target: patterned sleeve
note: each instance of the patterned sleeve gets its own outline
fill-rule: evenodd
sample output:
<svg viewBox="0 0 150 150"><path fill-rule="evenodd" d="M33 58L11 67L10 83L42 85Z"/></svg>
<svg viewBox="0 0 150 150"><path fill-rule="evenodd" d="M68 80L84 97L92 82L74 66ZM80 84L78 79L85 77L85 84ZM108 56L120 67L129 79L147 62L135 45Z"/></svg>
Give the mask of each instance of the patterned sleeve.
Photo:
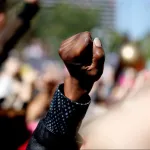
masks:
<svg viewBox="0 0 150 150"><path fill-rule="evenodd" d="M80 103L71 101L71 100L64 96L63 91L63 85L60 85L56 91L54 95L53 99L50 105L50 108L45 118L44 117L44 122L46 126L51 132L55 134L62 135L67 134L67 135L76 133L83 118L85 114L90 103L90 98L87 94L83 97L82 98L86 99L86 103Z"/></svg>
<svg viewBox="0 0 150 150"><path fill-rule="evenodd" d="M90 97L87 95L85 95L81 98L80 103L71 101L71 100L64 96L63 91L63 84L57 88L57 89L54 95L47 114L39 123L32 136L28 144L27 150L45 150L49 149L54 150L60 149L71 150L79 150L82 143L82 142L81 138L80 141L76 136L76 132L77 132L81 122L83 118L84 117L90 103ZM82 102L84 101L85 103Z"/></svg>

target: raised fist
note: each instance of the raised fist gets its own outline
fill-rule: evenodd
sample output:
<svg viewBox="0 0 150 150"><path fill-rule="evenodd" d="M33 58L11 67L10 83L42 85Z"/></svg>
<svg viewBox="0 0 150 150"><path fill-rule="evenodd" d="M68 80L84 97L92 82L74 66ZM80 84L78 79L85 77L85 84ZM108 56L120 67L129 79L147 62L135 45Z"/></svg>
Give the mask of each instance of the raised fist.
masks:
<svg viewBox="0 0 150 150"><path fill-rule="evenodd" d="M71 76L81 81L85 81L84 80L87 82L89 81L94 82L100 78L103 72L104 60L105 60L104 53L100 40L97 38L94 39L94 43L92 40L91 35L89 32L83 32L73 36L62 42L61 46L60 47L59 54L68 69L69 72Z"/></svg>

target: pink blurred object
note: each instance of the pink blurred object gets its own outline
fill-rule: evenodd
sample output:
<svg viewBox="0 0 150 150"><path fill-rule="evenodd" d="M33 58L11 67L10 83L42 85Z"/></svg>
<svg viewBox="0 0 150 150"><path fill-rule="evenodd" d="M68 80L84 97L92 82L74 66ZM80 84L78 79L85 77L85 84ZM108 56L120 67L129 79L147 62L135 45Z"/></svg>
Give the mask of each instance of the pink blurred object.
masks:
<svg viewBox="0 0 150 150"><path fill-rule="evenodd" d="M144 78L146 79L150 78L150 71L148 70L144 70Z"/></svg>
<svg viewBox="0 0 150 150"><path fill-rule="evenodd" d="M35 122L31 122L27 124L27 128L32 134L33 132L36 128L38 124L38 121L33 121Z"/></svg>
<svg viewBox="0 0 150 150"><path fill-rule="evenodd" d="M131 68L127 68L122 72L124 73L120 76L119 81L120 86L127 88L132 88L134 84L136 77L137 73L135 69Z"/></svg>
<svg viewBox="0 0 150 150"><path fill-rule="evenodd" d="M18 150L26 150L29 140L27 140L24 144L19 147Z"/></svg>
<svg viewBox="0 0 150 150"><path fill-rule="evenodd" d="M119 84L123 87L126 87L131 88L134 84L134 80L132 79L128 79L124 76L121 76L119 80Z"/></svg>

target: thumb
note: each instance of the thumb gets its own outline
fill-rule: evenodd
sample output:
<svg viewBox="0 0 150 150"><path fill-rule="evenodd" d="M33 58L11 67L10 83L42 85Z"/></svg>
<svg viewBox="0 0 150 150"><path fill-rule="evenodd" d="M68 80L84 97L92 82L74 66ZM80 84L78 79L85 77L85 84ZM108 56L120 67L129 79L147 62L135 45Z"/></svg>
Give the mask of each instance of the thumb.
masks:
<svg viewBox="0 0 150 150"><path fill-rule="evenodd" d="M93 53L92 66L96 69L103 69L104 62L105 58L104 51L102 47L101 41L97 38L95 38L93 42ZM98 68L101 67L103 68Z"/></svg>

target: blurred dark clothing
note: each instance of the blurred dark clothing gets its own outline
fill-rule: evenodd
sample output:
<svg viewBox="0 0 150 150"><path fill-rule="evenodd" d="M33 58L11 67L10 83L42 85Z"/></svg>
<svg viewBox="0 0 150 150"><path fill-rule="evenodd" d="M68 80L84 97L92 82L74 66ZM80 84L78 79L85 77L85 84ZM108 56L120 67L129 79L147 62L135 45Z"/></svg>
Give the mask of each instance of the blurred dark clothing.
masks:
<svg viewBox="0 0 150 150"><path fill-rule="evenodd" d="M7 58L9 54L9 53L15 45L27 30L29 29L30 25L30 21L35 15L38 12L39 8L38 4L32 4L26 3L23 9L17 16L15 20L10 24L7 25L0 35L0 67L2 64Z"/></svg>
<svg viewBox="0 0 150 150"><path fill-rule="evenodd" d="M21 145L30 137L30 133L27 129L26 126L24 113L20 112L16 112L12 110L8 110L4 111L0 110L0 138L1 144L0 149L5 150L17 150L17 148Z"/></svg>
<svg viewBox="0 0 150 150"><path fill-rule="evenodd" d="M0 0L0 12L4 12L6 8L6 0Z"/></svg>
<svg viewBox="0 0 150 150"><path fill-rule="evenodd" d="M0 149L5 150L15 150L28 139L30 135L26 127L25 118L25 113L14 112L16 111L12 110L13 111L5 110L1 110L0 108L0 142L1 144ZM6 26L3 30L0 35L0 67L1 67L3 63L7 58L9 54L9 53L15 45L27 30L29 29L30 25L30 21L35 15L38 12L39 8L38 4L32 4L26 3L23 9L17 16L15 20ZM0 0L0 10L3 11L3 5L1 5L1 2L4 2ZM2 97L0 100L0 103L4 101L4 100Z"/></svg>
<svg viewBox="0 0 150 150"><path fill-rule="evenodd" d="M63 85L60 85L58 89L56 91L53 97L52 101L50 105L50 108L45 118L42 119L39 123L35 131L34 132L32 137L28 145L27 150L55 150L59 149L68 150L78 150L81 145L82 142L76 137L76 133L77 133L80 126L81 122L84 117L90 103L90 97L87 95L83 95L85 96L81 98L83 102L83 98L88 103L83 103L73 102L69 99L64 96L63 91Z"/></svg>

